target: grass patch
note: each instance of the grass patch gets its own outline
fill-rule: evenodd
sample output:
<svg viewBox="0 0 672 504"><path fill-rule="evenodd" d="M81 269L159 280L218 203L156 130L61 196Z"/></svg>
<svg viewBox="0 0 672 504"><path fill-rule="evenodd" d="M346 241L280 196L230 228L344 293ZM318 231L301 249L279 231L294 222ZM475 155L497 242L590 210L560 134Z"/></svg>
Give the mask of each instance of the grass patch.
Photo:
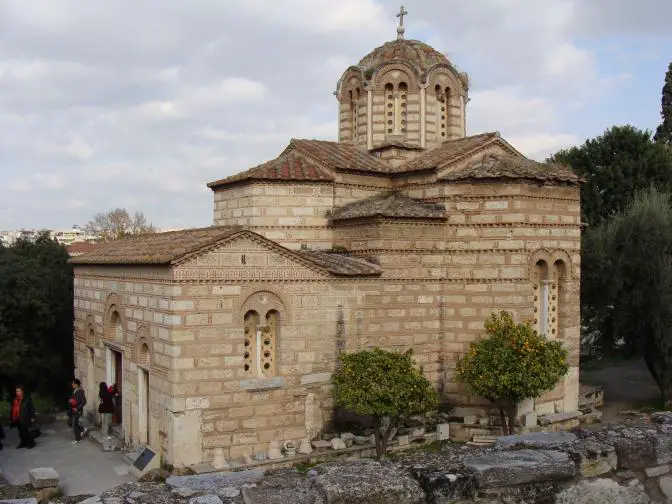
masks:
<svg viewBox="0 0 672 504"><path fill-rule="evenodd" d="M317 464L315 463L298 463L294 465L294 467L298 472L302 474L306 474L309 470L313 469Z"/></svg>
<svg viewBox="0 0 672 504"><path fill-rule="evenodd" d="M670 411L670 408L666 408L666 407L662 398L658 398L658 399L646 402L631 409L634 411L637 411L643 413L652 413L666 411Z"/></svg>

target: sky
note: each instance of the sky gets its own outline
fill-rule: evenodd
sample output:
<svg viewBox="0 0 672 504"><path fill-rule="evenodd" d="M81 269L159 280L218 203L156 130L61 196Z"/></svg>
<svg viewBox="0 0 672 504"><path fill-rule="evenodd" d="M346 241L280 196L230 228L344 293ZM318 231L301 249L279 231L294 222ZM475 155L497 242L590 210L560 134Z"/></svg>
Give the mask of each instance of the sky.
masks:
<svg viewBox="0 0 672 504"><path fill-rule="evenodd" d="M212 224L212 194L205 184L276 157L293 137L337 140L337 104L333 92L340 74L376 47L396 37L398 2L371 0L0 0L0 230L27 228L66 228L87 223L96 213L119 207L142 212L158 228L205 226ZM406 0L406 38L420 39L447 55L456 66L470 75L470 101L467 108L468 135L495 130L526 155L541 160L559 149L577 145L615 125L629 124L652 131L660 121L660 101L665 72L672 57L672 0L475 0Z"/></svg>

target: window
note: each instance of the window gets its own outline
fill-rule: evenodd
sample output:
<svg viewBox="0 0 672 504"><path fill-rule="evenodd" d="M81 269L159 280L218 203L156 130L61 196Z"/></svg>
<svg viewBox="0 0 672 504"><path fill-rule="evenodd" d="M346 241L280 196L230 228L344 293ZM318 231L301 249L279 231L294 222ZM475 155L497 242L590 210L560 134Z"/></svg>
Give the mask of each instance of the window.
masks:
<svg viewBox="0 0 672 504"><path fill-rule="evenodd" d="M360 91L358 87L356 90L349 92L350 98L350 134L352 140L357 140L358 136L358 120L359 110L358 108L360 96Z"/></svg>
<svg viewBox="0 0 672 504"><path fill-rule="evenodd" d="M257 311L251 310L245 314L244 321L244 369L246 374L250 376L265 377L263 378L275 376L276 372L276 344L278 337L280 322L280 314L275 310L269 310L264 317L265 324L261 326L261 319Z"/></svg>
<svg viewBox="0 0 672 504"><path fill-rule="evenodd" d="M541 334L553 339L558 336L558 298L559 294L558 287L559 277L561 274L561 263L556 262L551 271L546 261L540 260L535 264L535 279L534 292L535 310L534 329Z"/></svg>
<svg viewBox="0 0 672 504"><path fill-rule="evenodd" d="M386 121L386 130L388 134L393 134L395 131L395 105L394 88L393 84L389 83L385 85L385 99Z"/></svg>
<svg viewBox="0 0 672 504"><path fill-rule="evenodd" d="M437 108L436 114L437 120L437 139L441 141L446 141L448 134L448 130L450 122L450 113L451 97L450 88L446 87L445 89L438 85L436 85L435 89Z"/></svg>
<svg viewBox="0 0 672 504"><path fill-rule="evenodd" d="M397 132L400 132L402 134L406 134L407 130L407 108L408 92L408 88L407 83L401 82L398 87L398 93L399 97L397 103Z"/></svg>

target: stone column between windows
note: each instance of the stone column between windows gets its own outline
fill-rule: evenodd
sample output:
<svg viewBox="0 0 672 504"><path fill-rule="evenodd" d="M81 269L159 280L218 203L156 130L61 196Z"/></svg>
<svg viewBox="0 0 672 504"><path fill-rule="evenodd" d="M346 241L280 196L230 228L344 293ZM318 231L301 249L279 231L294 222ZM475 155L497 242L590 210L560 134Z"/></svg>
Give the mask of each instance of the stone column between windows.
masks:
<svg viewBox="0 0 672 504"><path fill-rule="evenodd" d="M420 95L420 147L425 149L426 145L426 89L423 87L421 87L419 97Z"/></svg>
<svg viewBox="0 0 672 504"><path fill-rule="evenodd" d="M367 125L366 129L367 141L367 149L373 149L373 90L369 89L367 92Z"/></svg>

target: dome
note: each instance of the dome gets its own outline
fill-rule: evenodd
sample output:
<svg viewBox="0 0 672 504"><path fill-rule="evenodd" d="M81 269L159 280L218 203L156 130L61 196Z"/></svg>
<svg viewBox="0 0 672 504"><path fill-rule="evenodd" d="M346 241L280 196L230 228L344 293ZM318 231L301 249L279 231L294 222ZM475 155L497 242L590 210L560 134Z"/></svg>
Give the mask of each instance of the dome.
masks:
<svg viewBox="0 0 672 504"><path fill-rule="evenodd" d="M383 64L393 61L402 61L413 64L417 69L421 75L434 65L441 64L452 66L448 59L442 54L423 42L412 40L399 39L387 43L377 48L361 59L357 66L365 73L370 73Z"/></svg>

